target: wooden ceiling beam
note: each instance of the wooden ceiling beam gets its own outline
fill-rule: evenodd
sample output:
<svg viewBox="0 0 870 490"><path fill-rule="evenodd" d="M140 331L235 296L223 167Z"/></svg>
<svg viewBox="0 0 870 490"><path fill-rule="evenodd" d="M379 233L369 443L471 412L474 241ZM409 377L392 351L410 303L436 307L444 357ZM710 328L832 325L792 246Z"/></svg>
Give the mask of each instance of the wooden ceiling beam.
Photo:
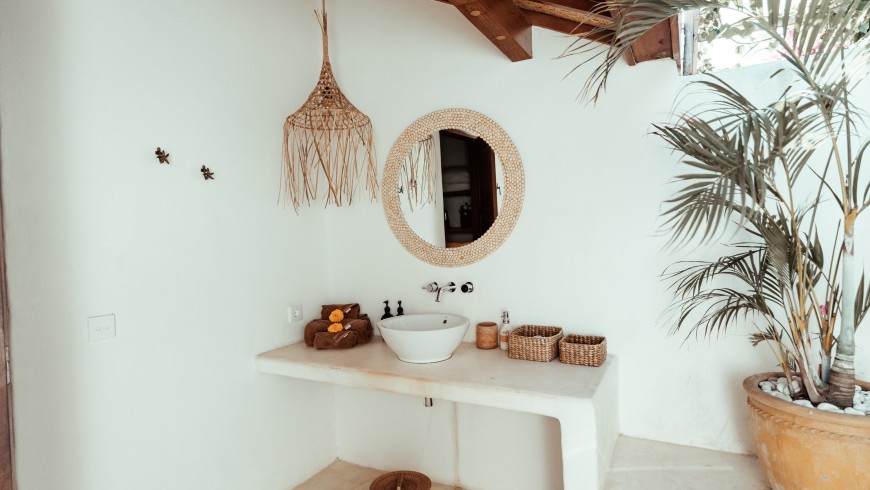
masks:
<svg viewBox="0 0 870 490"><path fill-rule="evenodd" d="M672 16L669 20L672 56L677 66L678 70L682 70L682 64L681 55L682 57L680 42L680 28L678 16Z"/></svg>
<svg viewBox="0 0 870 490"><path fill-rule="evenodd" d="M612 31L600 31L596 33L590 32L597 29L595 27L582 24L572 21L533 11L524 11L523 14L529 20L533 26L539 27L569 35L585 37L597 42L609 44L611 41Z"/></svg>
<svg viewBox="0 0 870 490"><path fill-rule="evenodd" d="M657 24L632 44L632 50L634 59L637 63L654 60L674 57L679 55L674 51L674 43L672 39L671 21L668 19ZM679 49L677 46L677 53Z"/></svg>
<svg viewBox="0 0 870 490"><path fill-rule="evenodd" d="M598 2L591 0L535 0L540 3L566 7L577 10L580 10L588 12L592 12L598 4Z"/></svg>
<svg viewBox="0 0 870 490"><path fill-rule="evenodd" d="M532 56L532 39L531 24L524 16L513 0L451 0L449 1L482 33L500 50L513 61L529 60Z"/></svg>
<svg viewBox="0 0 870 490"><path fill-rule="evenodd" d="M602 28L613 29L614 22L613 18L574 7L579 6L585 6L590 2L568 1L569 0L554 1L513 0L515 5L524 10L545 14L562 19L585 25Z"/></svg>
<svg viewBox="0 0 870 490"><path fill-rule="evenodd" d="M591 25L597 27L613 28L613 18L607 15L598 14L593 12L597 3L592 0L510 0L521 9L526 17L532 12L544 15L531 15L539 19L548 17L556 19L555 25L564 25L560 20L574 21L575 25ZM435 0L442 3L453 4L453 0ZM553 30L568 33L573 32L573 28L565 32L563 28ZM545 26L540 27L550 28Z"/></svg>
<svg viewBox="0 0 870 490"><path fill-rule="evenodd" d="M436 0L445 3L452 4L495 45L513 61L527 60L532 57L531 25L573 35L586 35L597 42L610 43L612 36L601 30L613 30L615 20L623 14L631 16L631 12L596 12L596 7L599 3L595 0ZM677 21L673 18L659 23L635 42L626 52L624 58L629 65L664 58L674 58L679 65L679 43Z"/></svg>

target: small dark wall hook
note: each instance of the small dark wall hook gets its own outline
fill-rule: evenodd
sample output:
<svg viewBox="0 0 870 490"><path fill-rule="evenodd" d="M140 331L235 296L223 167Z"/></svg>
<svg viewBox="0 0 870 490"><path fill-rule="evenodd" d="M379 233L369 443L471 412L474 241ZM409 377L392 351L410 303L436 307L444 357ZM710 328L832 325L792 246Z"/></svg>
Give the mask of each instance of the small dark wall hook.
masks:
<svg viewBox="0 0 870 490"><path fill-rule="evenodd" d="M204 178L204 180L214 180L214 174L209 168L204 165L203 165L200 170Z"/></svg>
<svg viewBox="0 0 870 490"><path fill-rule="evenodd" d="M163 151L160 147L156 147L155 154L160 164L170 164L169 160L170 154L164 150Z"/></svg>

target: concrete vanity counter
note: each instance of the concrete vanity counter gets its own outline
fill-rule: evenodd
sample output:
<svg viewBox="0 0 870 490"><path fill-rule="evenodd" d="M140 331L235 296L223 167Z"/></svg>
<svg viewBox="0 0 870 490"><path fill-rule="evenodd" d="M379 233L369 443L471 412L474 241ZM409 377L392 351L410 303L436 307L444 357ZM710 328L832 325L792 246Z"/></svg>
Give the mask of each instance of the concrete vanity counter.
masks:
<svg viewBox="0 0 870 490"><path fill-rule="evenodd" d="M448 361L430 364L410 364L399 360L377 336L371 343L346 350L315 350L300 342L260 354L255 361L260 372L345 386L383 391L537 414L556 418L560 424L564 488L572 490L602 488L618 433L617 370L616 359L611 355L601 367L595 368L562 364L557 360L547 363L509 359L502 350L479 350L471 343L463 343Z"/></svg>

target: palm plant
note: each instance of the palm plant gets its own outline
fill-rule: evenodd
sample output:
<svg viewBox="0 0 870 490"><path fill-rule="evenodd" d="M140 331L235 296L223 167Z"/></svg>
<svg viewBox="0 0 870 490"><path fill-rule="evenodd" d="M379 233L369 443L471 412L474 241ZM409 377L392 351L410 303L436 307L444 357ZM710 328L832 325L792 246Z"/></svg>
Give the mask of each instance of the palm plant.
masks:
<svg viewBox="0 0 870 490"><path fill-rule="evenodd" d="M807 397L814 403L826 401L841 407L851 406L855 382L855 331L870 307L870 295L855 265L855 222L870 206L870 183L861 178L861 165L870 141L861 141L862 113L849 99L867 73L870 62L870 36L864 35L870 14L869 0L765 0L608 0L599 6L602 11L625 13L617 20L610 47L602 51L586 39L578 39L565 54L584 56L580 64L593 64L593 69L583 88L583 98L594 101L602 94L612 69L630 46L653 26L683 11L703 8L730 9L744 16L730 27L764 32L786 62L771 69L770 77L786 79L786 87L769 105L756 105L721 78L708 74L689 81L688 91L701 92L705 101L678 115L674 123L655 125L655 131L690 170L675 179L682 185L663 210L663 227L674 244L709 242L734 225L747 238L730 246L731 254L706 262L684 262L667 272L674 295L672 332L688 330L688 335L716 335L743 321L751 321L758 329L751 337L753 344L769 343L786 375L800 375ZM832 237L833 244L824 248L820 236Z"/></svg>

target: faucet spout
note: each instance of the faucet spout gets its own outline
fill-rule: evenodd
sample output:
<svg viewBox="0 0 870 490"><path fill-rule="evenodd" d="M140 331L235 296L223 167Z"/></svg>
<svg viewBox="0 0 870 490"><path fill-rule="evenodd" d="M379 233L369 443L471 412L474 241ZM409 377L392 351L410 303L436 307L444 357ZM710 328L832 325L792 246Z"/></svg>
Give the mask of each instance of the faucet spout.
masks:
<svg viewBox="0 0 870 490"><path fill-rule="evenodd" d="M445 286L441 286L437 288L436 295L436 302L440 302L440 294L443 292L451 292L455 291L456 287L455 282L451 282Z"/></svg>

